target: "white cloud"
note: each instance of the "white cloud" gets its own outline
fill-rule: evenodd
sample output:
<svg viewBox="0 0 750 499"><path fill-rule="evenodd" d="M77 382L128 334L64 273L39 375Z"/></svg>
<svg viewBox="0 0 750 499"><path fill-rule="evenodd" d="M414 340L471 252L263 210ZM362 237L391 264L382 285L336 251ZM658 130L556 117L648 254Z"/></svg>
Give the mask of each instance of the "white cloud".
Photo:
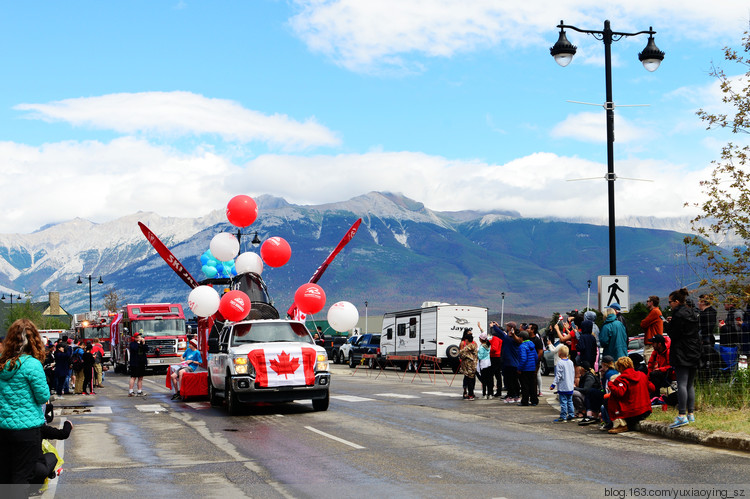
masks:
<svg viewBox="0 0 750 499"><path fill-rule="evenodd" d="M287 150L303 149L318 146L337 146L341 141L334 133L311 118L302 123L282 114L267 115L245 108L240 104L231 100L209 98L189 92L176 91L172 92L152 92L111 94L97 97L67 99L48 103L27 103L16 105L15 109L31 112L26 117L52 122L62 121L78 126L110 130L127 134L143 133L170 136L214 134L229 142L246 142L259 141Z"/></svg>
<svg viewBox="0 0 750 499"><path fill-rule="evenodd" d="M612 30L626 32L640 31L652 24L658 33L666 34L674 40L690 39L691 43L737 35L745 30L748 15L747 4L744 0L723 1L720 8L702 0L668 1L632 0L617 3L583 0L516 2L499 2L495 0L475 0L468 2L461 0L380 0L374 3L357 0L296 0L299 11L290 21L291 28L312 50L323 54L349 70L367 72L388 68L419 70L409 56L417 54L433 57L450 57L457 53L499 45L509 47L551 45L556 40L555 27L560 19L586 29L602 29L604 19L617 19ZM577 34L575 44L588 35Z"/></svg>
<svg viewBox="0 0 750 499"><path fill-rule="evenodd" d="M79 217L100 222L141 211L153 211L163 216L199 217L224 206L231 197L238 194L257 195L267 193L283 197L295 204L316 204L342 201L374 190L401 192L435 210L492 209L516 210L524 216L577 216L607 212L605 181L565 182L574 178L605 176L606 165L573 157L564 157L549 153L537 153L500 165L468 160L455 160L414 152L370 152L362 154L303 156L269 154L260 156L243 165L233 164L229 159L202 148L186 153L133 138L120 138L107 143L94 141L53 143L35 147L7 142L0 143L0 166L4 174L0 179L0 189L4 194L4 216L0 223L0 233L29 232L45 224ZM654 161L623 160L618 162L618 175L654 179L653 183L617 181L617 217L632 215L674 216L685 215L684 200L696 199L699 194L698 179L708 177L706 170L689 174L680 173L683 166Z"/></svg>
<svg viewBox="0 0 750 499"><path fill-rule="evenodd" d="M569 138L589 142L605 143L607 139L606 134L606 127L605 110L597 113L587 112L569 115L566 119L554 126L550 135L555 138ZM641 140L647 137L653 136L653 133L643 127L633 125L626 118L615 114L615 135L618 143L627 143Z"/></svg>

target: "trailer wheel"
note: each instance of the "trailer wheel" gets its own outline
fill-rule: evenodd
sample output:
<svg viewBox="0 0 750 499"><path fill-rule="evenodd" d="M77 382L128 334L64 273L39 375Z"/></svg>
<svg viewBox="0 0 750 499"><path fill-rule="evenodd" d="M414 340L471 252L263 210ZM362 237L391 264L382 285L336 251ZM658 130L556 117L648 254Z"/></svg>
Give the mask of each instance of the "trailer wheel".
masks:
<svg viewBox="0 0 750 499"><path fill-rule="evenodd" d="M316 399L312 400L312 406L315 411L325 411L328 409L330 401L330 395L327 391L325 398L321 399Z"/></svg>
<svg viewBox="0 0 750 499"><path fill-rule="evenodd" d="M453 360L457 360L459 357L459 347L456 345L452 345L447 348L446 353L448 359Z"/></svg>
<svg viewBox="0 0 750 499"><path fill-rule="evenodd" d="M232 387L231 379L227 376L225 380L225 398L227 411L230 416L238 415L240 406L237 396Z"/></svg>

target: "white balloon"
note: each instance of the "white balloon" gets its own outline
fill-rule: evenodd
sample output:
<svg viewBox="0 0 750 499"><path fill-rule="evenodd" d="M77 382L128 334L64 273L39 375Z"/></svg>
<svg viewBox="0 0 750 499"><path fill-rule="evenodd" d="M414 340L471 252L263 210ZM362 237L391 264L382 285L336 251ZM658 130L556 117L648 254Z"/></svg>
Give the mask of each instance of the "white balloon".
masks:
<svg viewBox="0 0 750 499"><path fill-rule="evenodd" d="M211 316L217 312L219 307L220 299L218 292L213 287L205 285L201 285L193 289L188 296L188 304L190 309L199 317L207 317Z"/></svg>
<svg viewBox="0 0 750 499"><path fill-rule="evenodd" d="M235 268L238 275L251 272L261 275L263 270L263 262L261 257L257 253L251 252L245 252L238 256L235 261Z"/></svg>
<svg viewBox="0 0 750 499"><path fill-rule="evenodd" d="M210 249L213 256L222 262L231 260L235 258L239 252L240 247L239 242L233 234L221 232L223 233L216 234L212 239L210 243Z"/></svg>
<svg viewBox="0 0 750 499"><path fill-rule="evenodd" d="M343 332L348 331L355 327L359 319L359 314L357 309L351 302L342 301L334 304L330 307L327 316L328 323L333 329L339 332Z"/></svg>

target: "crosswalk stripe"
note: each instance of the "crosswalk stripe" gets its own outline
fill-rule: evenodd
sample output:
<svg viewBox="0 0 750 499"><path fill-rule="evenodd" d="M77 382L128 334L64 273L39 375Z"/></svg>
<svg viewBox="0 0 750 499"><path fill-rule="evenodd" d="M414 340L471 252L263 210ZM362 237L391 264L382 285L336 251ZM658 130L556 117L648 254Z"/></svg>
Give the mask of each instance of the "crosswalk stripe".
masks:
<svg viewBox="0 0 750 499"><path fill-rule="evenodd" d="M138 410L142 412L165 412L168 410L160 404L138 404L134 406Z"/></svg>
<svg viewBox="0 0 750 499"><path fill-rule="evenodd" d="M462 397L462 394L457 392L442 392L435 391L431 392L420 392L423 394L429 395L433 395L449 397Z"/></svg>
<svg viewBox="0 0 750 499"><path fill-rule="evenodd" d="M333 395L329 398L348 402L357 402L372 401L376 399L374 399L361 397L348 395L341 395L333 396Z"/></svg>
<svg viewBox="0 0 750 499"><path fill-rule="evenodd" d="M414 395L401 394L395 393L377 393L379 394L374 394L374 396L378 396L394 398L411 399L416 399L421 397Z"/></svg>

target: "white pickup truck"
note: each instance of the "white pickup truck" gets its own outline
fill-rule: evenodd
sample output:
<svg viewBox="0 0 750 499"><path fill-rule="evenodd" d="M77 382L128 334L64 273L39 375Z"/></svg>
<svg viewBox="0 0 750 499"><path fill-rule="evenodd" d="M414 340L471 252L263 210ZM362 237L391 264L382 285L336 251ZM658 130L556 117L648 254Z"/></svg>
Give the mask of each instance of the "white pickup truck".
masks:
<svg viewBox="0 0 750 499"><path fill-rule="evenodd" d="M326 411L329 405L330 373L325 349L315 344L310 333L303 323L291 320L274 319L270 320L248 320L235 323L227 322L217 336L210 336L208 340L208 388L211 405L219 405L224 398L229 415L237 414L242 404L257 402L287 402L297 400L311 400L315 411Z"/></svg>

